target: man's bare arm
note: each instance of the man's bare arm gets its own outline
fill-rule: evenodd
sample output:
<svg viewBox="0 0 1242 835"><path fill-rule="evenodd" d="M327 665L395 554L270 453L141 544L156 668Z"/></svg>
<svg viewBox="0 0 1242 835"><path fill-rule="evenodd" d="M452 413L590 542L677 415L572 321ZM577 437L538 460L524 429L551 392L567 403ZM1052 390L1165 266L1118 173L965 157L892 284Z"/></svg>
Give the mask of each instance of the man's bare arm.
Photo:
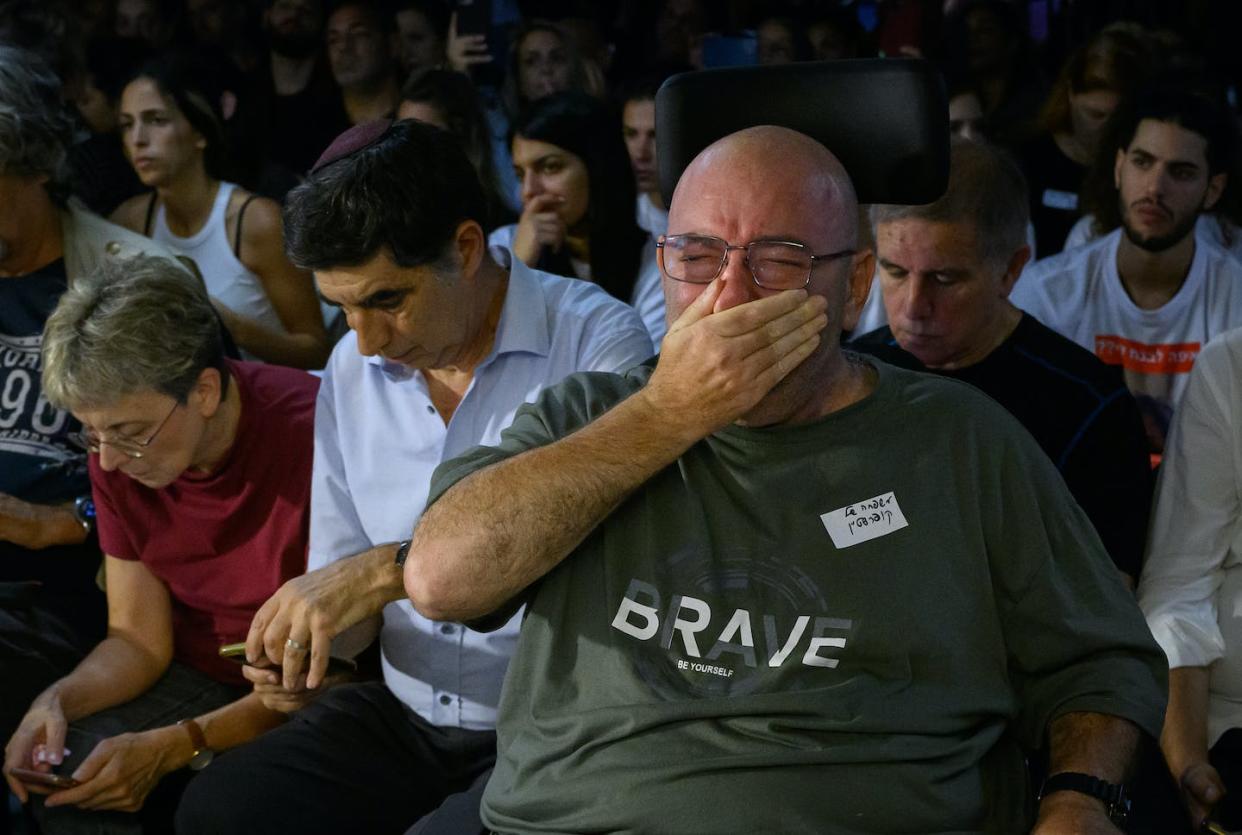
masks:
<svg viewBox="0 0 1242 835"><path fill-rule="evenodd" d="M562 560L637 487L674 460L691 445L744 414L815 350L826 322L824 298L794 290L710 315L721 286L717 279L686 309L665 338L660 362L646 387L586 427L545 447L530 450L466 477L425 512L417 527L405 570L405 589L420 612L431 619L469 621L495 612Z"/></svg>
<svg viewBox="0 0 1242 835"><path fill-rule="evenodd" d="M1051 723L1049 731L1049 776L1064 772L1084 773L1111 783L1123 783L1133 766L1140 738L1139 728L1125 719L1105 714L1086 712L1074 712L1061 715ZM1060 791L1049 795L1041 801L1038 822L1033 834L1062 832L1111 833L1118 831L1108 820L1103 802L1078 792Z"/></svg>

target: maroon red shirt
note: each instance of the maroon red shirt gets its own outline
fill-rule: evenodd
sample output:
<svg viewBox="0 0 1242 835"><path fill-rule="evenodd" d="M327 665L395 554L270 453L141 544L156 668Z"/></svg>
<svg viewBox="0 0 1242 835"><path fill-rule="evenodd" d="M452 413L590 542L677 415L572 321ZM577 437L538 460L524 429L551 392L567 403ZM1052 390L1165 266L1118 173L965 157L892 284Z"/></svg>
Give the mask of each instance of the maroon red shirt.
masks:
<svg viewBox="0 0 1242 835"><path fill-rule="evenodd" d="M165 488L152 490L118 471L103 472L95 455L89 461L102 552L119 559L139 560L168 587L172 606L174 658L223 683L245 685L238 666L217 656L220 645L244 640L255 612L287 579L305 572L313 449L313 421L318 379L302 371L271 365L229 361L230 385L236 385L241 399L241 414L235 442L220 466L210 474L186 472Z"/></svg>

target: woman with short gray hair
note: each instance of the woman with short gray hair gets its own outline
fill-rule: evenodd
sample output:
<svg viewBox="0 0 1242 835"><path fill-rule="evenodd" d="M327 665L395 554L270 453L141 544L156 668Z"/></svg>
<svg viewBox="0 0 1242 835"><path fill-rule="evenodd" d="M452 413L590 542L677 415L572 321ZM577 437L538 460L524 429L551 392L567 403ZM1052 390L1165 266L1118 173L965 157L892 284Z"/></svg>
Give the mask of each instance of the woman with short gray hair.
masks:
<svg viewBox="0 0 1242 835"><path fill-rule="evenodd" d="M115 401L122 395L153 388L183 403L203 369L215 367L227 389L227 376L221 328L206 292L196 280L164 259L138 256L121 265L108 265L66 292L44 330L45 392L49 401L75 412Z"/></svg>
<svg viewBox="0 0 1242 835"><path fill-rule="evenodd" d="M19 799L48 794L33 807L43 833L139 832L145 824L170 830L176 791L163 776L183 768L203 768L215 752L241 744L282 721L248 687L239 667L219 655L220 646L244 640L254 612L286 581L305 569L316 379L300 370L225 359L218 319L204 288L170 260L142 256L106 265L67 290L47 322L44 340L44 394L50 403L69 409L83 424L77 439L88 452L100 546L105 555L109 634L77 667L36 697L6 747L4 776ZM48 786L54 768L75 784ZM143 810L143 815L100 815Z"/></svg>

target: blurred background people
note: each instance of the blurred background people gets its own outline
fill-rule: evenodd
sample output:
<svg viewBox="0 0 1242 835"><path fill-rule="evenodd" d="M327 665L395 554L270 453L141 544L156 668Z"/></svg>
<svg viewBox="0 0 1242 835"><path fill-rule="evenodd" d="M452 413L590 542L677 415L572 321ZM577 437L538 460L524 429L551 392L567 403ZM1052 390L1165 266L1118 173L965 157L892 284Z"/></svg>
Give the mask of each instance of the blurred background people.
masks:
<svg viewBox="0 0 1242 835"><path fill-rule="evenodd" d="M449 131L457 137L478 174L487 199L489 216L486 220L486 231L490 232L496 227L512 220L506 197L502 190L504 182L500 177L494 158L486 116L480 99L468 77L460 73L441 69L427 69L413 73L403 87L397 113L399 119L411 118L430 123Z"/></svg>
<svg viewBox="0 0 1242 835"><path fill-rule="evenodd" d="M987 134L982 102L976 89L968 82L950 83L948 87L948 112L950 134L973 140L984 140Z"/></svg>
<svg viewBox="0 0 1242 835"><path fill-rule="evenodd" d="M665 233L667 225L667 207L660 189L657 153L655 97L659 87L658 77L651 76L637 81L623 91L622 126L623 135L638 194L637 199L636 219L639 226L656 239Z"/></svg>
<svg viewBox="0 0 1242 835"><path fill-rule="evenodd" d="M522 184L523 210L517 223L495 230L489 243L509 247L514 255L529 266L556 274L594 281L615 297L636 307L657 346L664 333L663 295L652 237L636 224L636 191L619 125L603 103L580 92L564 92L538 100L515 126L512 150L513 166Z"/></svg>
<svg viewBox="0 0 1242 835"><path fill-rule="evenodd" d="M175 14L176 5L172 4L162 3L157 0L115 0L112 19L112 33L120 38L142 41L151 49L156 50L166 48L175 34L178 20Z"/></svg>
<svg viewBox="0 0 1242 835"><path fill-rule="evenodd" d="M506 111L511 121L517 119L532 104L553 94L573 90L599 96L601 79L582 62L575 45L567 33L554 23L546 21L534 21L521 28L515 35L509 55L510 59L502 93Z"/></svg>
<svg viewBox="0 0 1242 835"><path fill-rule="evenodd" d="M1017 5L999 0L972 0L945 21L945 58L951 75L969 77L978 91L994 137L997 141L1011 145L1019 141L1030 129L1047 89L1040 65L1033 58L1029 38L1021 20L1022 11Z"/></svg>
<svg viewBox="0 0 1242 835"><path fill-rule="evenodd" d="M400 37L401 52L400 59L402 78L408 79L412 73L443 67L447 60L446 45L450 20L449 5L441 0L398 0L393 5L396 26Z"/></svg>
<svg viewBox="0 0 1242 835"><path fill-rule="evenodd" d="M1079 191L1098 150L1106 123L1121 100L1143 84L1153 59L1141 27L1119 23L1105 29L1068 58L1040 112L1037 133L1018 152L1030 188L1031 216L1035 231L1037 252L1043 257L1061 252L1071 227L1079 217Z"/></svg>
<svg viewBox="0 0 1242 835"><path fill-rule="evenodd" d="M223 133L222 94L205 67L188 57L171 57L151 62L123 89L119 119L127 155L140 179L152 191L124 202L112 218L130 229L152 237L195 261L221 314L244 356L302 368L321 368L329 352L323 320L310 275L293 267L285 257L279 207L274 201L255 196L223 178L229 160Z"/></svg>
<svg viewBox="0 0 1242 835"><path fill-rule="evenodd" d="M794 18L782 16L771 16L761 21L756 29L757 47L757 60L759 64L782 64L808 60L812 57L812 48L805 29Z"/></svg>
<svg viewBox="0 0 1242 835"><path fill-rule="evenodd" d="M320 154L349 123L340 94L328 65L325 49L325 17L323 0L268 0L263 16L262 29L267 45L266 67L259 70L263 92L261 112L266 116L265 137L267 158L293 176L290 188L311 167Z"/></svg>
<svg viewBox="0 0 1242 835"><path fill-rule="evenodd" d="M400 46L393 18L377 0L347 0L335 7L328 17L326 33L327 50L333 77L341 90L342 104L351 125L393 116L399 99L399 87L397 76Z"/></svg>

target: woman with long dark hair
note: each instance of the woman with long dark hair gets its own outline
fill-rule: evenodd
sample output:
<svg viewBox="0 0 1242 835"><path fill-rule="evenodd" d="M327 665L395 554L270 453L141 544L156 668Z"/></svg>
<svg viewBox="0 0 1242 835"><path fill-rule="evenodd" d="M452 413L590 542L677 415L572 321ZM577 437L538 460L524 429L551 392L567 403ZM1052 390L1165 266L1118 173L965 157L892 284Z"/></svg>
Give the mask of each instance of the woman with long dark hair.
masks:
<svg viewBox="0 0 1242 835"><path fill-rule="evenodd" d="M147 63L122 91L119 123L126 153L141 182L153 190L124 202L113 214L113 221L146 235L195 261L224 322L246 358L305 368L322 368L329 348L311 276L291 265L284 254L280 207L275 201L257 196L226 180L225 107L233 103L232 94L218 86L210 67L191 58L170 56Z"/></svg>
<svg viewBox="0 0 1242 835"><path fill-rule="evenodd" d="M547 97L533 104L515 126L511 149L515 172L522 184L523 211L517 224L500 228L491 236L491 243L507 246L527 265L561 275L593 281L615 297L636 307L657 346L665 331L663 295L651 237L635 223L636 188L618 121L605 104L582 93L566 92Z"/></svg>

